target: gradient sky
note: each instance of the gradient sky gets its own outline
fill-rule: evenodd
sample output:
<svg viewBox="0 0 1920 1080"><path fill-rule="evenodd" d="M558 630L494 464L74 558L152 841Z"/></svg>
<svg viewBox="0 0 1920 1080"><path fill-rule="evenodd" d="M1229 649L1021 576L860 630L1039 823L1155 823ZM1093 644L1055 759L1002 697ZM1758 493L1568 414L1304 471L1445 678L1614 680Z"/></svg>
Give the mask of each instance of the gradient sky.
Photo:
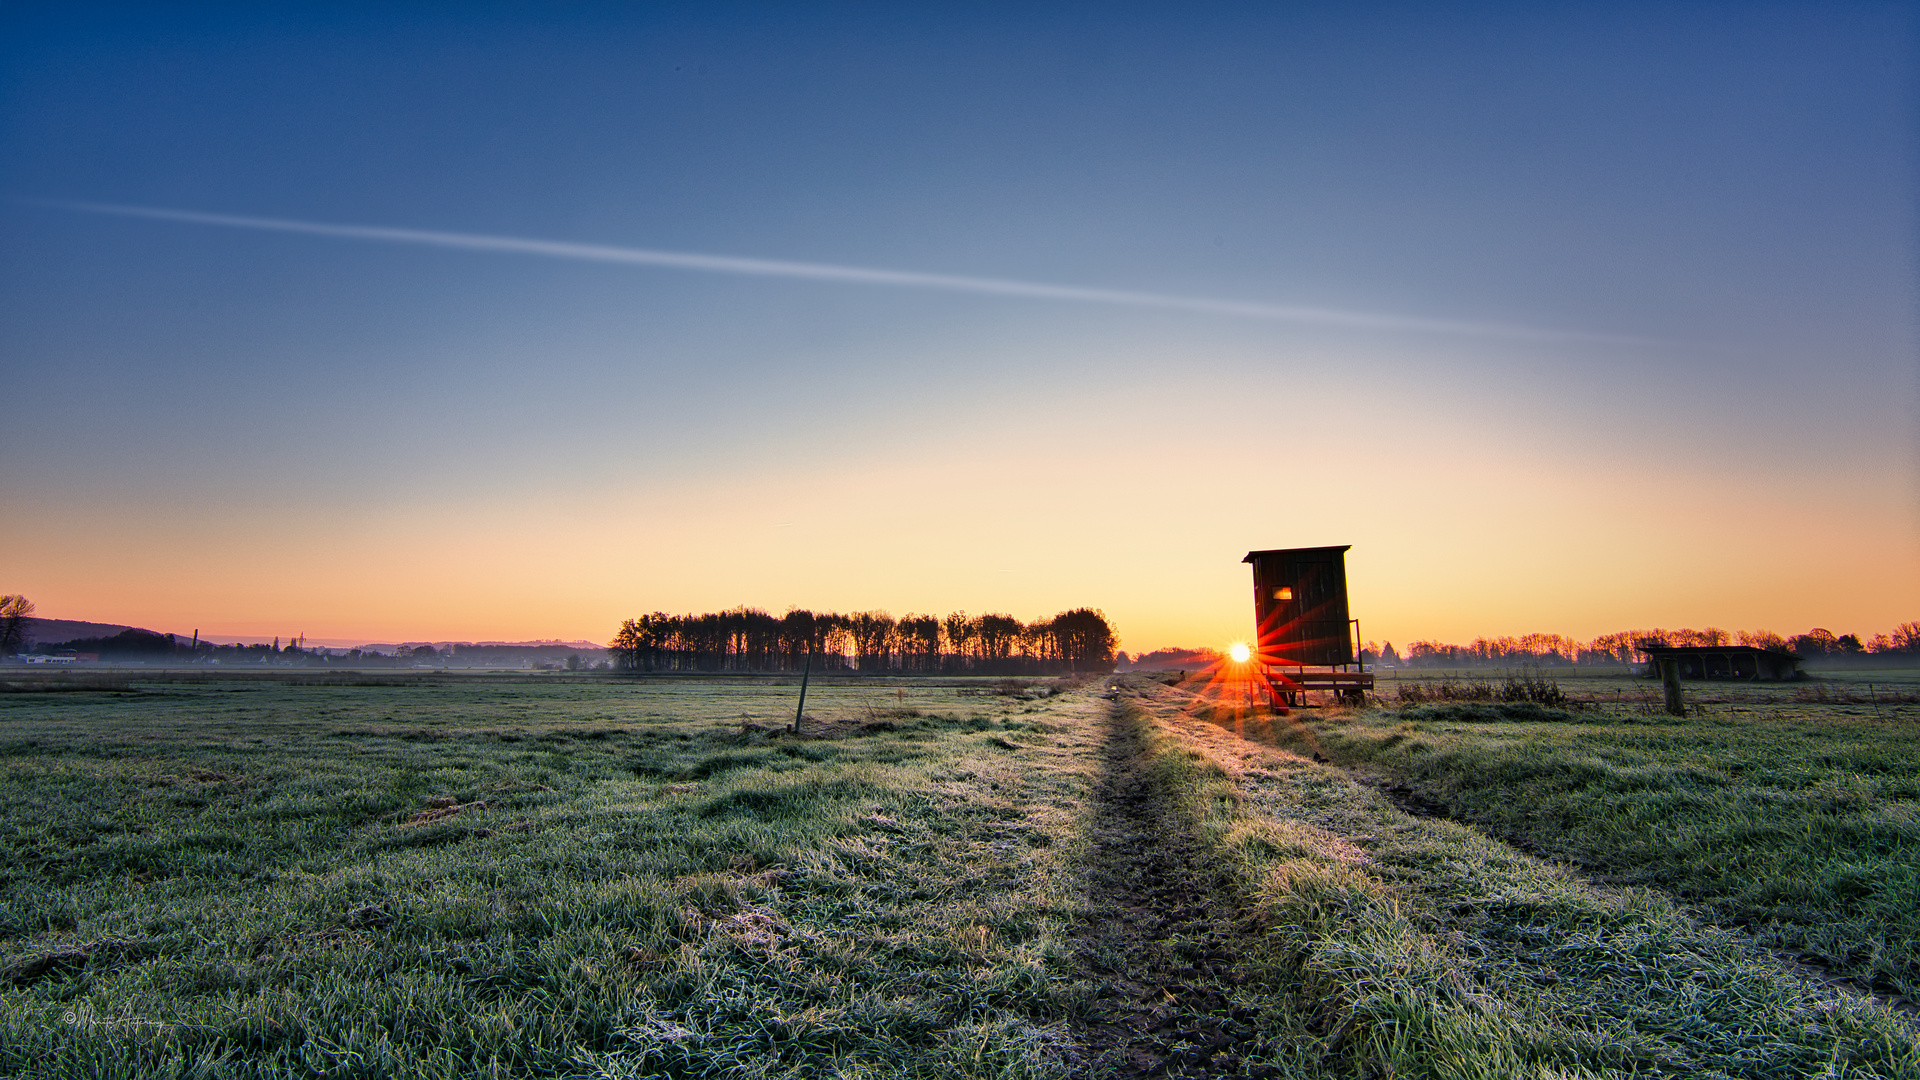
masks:
<svg viewBox="0 0 1920 1080"><path fill-rule="evenodd" d="M131 623L166 631L370 640L608 638L623 616L728 607L1006 611L1029 619L1081 604L1104 608L1129 649L1217 643L1251 630L1247 549L1347 543L1355 611L1370 639L1599 632L1661 624L1874 633L1920 616L1920 382L1916 377L1916 16L1898 4L1497 6L1211 5L702 6L8 8L0 20L0 502L0 591L27 593L45 616ZM349 228L305 230L103 212L102 205ZM938 276L915 280L733 264L728 259ZM602 249L719 257L680 266Z"/></svg>

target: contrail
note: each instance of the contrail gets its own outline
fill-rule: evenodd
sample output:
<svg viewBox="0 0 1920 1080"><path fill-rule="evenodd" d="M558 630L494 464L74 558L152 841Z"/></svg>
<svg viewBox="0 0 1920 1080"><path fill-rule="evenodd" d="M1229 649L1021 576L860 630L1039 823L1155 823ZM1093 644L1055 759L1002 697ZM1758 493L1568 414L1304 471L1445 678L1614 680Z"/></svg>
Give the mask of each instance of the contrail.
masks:
<svg viewBox="0 0 1920 1080"><path fill-rule="evenodd" d="M516 253L575 260L664 267L732 274L844 282L1178 310L1298 323L1498 338L1648 344L1648 339L1497 323L1426 318L1321 308L1257 303L1004 279L681 252L394 227L337 224L148 207L60 200L20 200L34 205L166 221L482 251Z"/></svg>

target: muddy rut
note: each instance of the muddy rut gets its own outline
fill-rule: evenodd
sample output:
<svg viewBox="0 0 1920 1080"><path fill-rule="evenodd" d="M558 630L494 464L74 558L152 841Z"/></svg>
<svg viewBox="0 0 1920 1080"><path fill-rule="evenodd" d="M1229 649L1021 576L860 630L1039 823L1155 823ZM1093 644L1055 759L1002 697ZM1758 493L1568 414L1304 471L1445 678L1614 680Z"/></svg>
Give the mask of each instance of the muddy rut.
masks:
<svg viewBox="0 0 1920 1080"><path fill-rule="evenodd" d="M1117 697L1107 720L1103 774L1095 794L1088 920L1083 927L1078 958L1088 978L1100 987L1079 1032L1099 1076L1124 1077L1264 1076L1270 1070L1243 1062L1236 1049L1254 1035L1253 1013L1234 1003L1236 942L1255 931L1242 903L1221 877L1207 872L1192 820L1156 781L1141 740L1124 715L1124 697Z"/></svg>

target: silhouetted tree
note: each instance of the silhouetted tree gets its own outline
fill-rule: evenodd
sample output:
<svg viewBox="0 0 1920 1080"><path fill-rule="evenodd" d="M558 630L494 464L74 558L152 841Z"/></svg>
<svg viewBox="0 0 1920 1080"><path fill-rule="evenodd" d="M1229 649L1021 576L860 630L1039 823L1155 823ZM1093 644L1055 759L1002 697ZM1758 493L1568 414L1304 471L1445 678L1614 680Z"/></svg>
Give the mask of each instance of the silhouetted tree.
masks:
<svg viewBox="0 0 1920 1080"><path fill-rule="evenodd" d="M1823 657L1838 652L1838 637L1825 628L1814 628L1807 633L1790 639L1791 650L1796 654L1805 657Z"/></svg>
<svg viewBox="0 0 1920 1080"><path fill-rule="evenodd" d="M1889 652L1920 653L1920 622L1909 621L1901 624L1888 636Z"/></svg>
<svg viewBox="0 0 1920 1080"><path fill-rule="evenodd" d="M1769 631L1756 631L1752 632L1742 631L1735 637L1739 644L1757 648L1771 652L1788 653L1792 651L1787 639L1776 633Z"/></svg>
<svg viewBox="0 0 1920 1080"><path fill-rule="evenodd" d="M1087 672L1112 670L1114 663L1114 648L1116 638L1103 613L1093 609L1080 608L1061 613L1050 622L1050 636L1055 644L1056 658L1066 660L1073 670Z"/></svg>
<svg viewBox="0 0 1920 1080"><path fill-rule="evenodd" d="M7 594L0 596L0 656L13 655L18 651L24 639L27 622L35 610L33 602L23 595Z"/></svg>
<svg viewBox="0 0 1920 1080"><path fill-rule="evenodd" d="M784 666L790 670L804 667L809 655L819 651L821 643L814 613L804 609L790 609L780 620L778 631L779 649L784 659Z"/></svg>
<svg viewBox="0 0 1920 1080"><path fill-rule="evenodd" d="M972 665L975 636L973 623L964 611L950 613L941 622L941 632L943 647L943 670L954 672L967 670Z"/></svg>
<svg viewBox="0 0 1920 1080"><path fill-rule="evenodd" d="M777 619L758 609L742 608L705 615L671 615L661 612L623 621L608 645L611 666L630 671L675 670L799 670L812 650L815 670L845 670L854 665L864 672L971 672L983 674L1043 673L1070 669L1097 670L1112 666L1113 631L1100 612L1082 608L1027 625L1008 615L991 614L972 620L962 611L943 618L911 614L896 619L885 611L858 612L851 615L794 609Z"/></svg>
<svg viewBox="0 0 1920 1080"><path fill-rule="evenodd" d="M980 616L973 624L973 632L978 644L978 657L984 669L989 671L1005 666L1019 641L1024 628L1018 619L1006 614L991 613Z"/></svg>
<svg viewBox="0 0 1920 1080"><path fill-rule="evenodd" d="M885 611L855 612L849 619L849 629L852 634L859 671L872 673L885 670L890 666L892 641L895 624L894 618Z"/></svg>
<svg viewBox="0 0 1920 1080"><path fill-rule="evenodd" d="M850 617L841 614L816 615L816 627L822 655L828 662L828 667L843 670L847 669L847 656L854 651L855 644Z"/></svg>
<svg viewBox="0 0 1920 1080"><path fill-rule="evenodd" d="M896 626L896 655L902 670L922 673L939 671L941 664L941 620L934 616L909 614L901 617Z"/></svg>

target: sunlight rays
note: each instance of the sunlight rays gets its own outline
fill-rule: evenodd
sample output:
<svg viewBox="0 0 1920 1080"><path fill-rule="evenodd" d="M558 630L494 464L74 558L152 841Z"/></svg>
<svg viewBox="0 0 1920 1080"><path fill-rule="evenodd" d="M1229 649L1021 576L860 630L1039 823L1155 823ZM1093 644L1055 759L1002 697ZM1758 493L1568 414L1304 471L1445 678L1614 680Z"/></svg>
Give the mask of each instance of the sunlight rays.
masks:
<svg viewBox="0 0 1920 1080"><path fill-rule="evenodd" d="M1280 745L1278 726L1282 722L1307 743L1314 756L1324 758L1315 735L1291 709L1276 706L1266 680L1269 673L1283 688L1294 685L1282 671L1267 671L1268 658L1256 654L1245 642L1235 641L1213 661L1168 689L1180 695L1180 712L1186 718L1210 722L1241 737ZM1303 702L1306 690L1295 687Z"/></svg>

